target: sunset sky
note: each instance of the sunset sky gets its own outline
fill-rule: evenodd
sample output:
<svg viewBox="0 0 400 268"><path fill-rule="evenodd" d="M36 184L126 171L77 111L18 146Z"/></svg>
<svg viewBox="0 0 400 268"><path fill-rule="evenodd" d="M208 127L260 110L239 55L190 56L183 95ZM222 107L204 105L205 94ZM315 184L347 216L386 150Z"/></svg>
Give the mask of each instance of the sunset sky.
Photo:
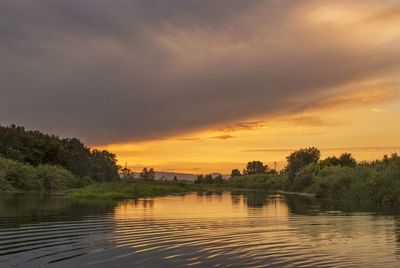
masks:
<svg viewBox="0 0 400 268"><path fill-rule="evenodd" d="M349 151L359 160L369 160L400 151L400 2L396 0L291 1L287 0L112 0L76 0L62 1L44 0L30 1L15 0L0 2L0 125L16 124L66 137L77 137L92 146L116 152L120 165L126 163L137 172L145 166L165 171L197 173L217 172L228 173L234 168L242 169L249 160L260 160L272 165L276 161L279 168L283 167L285 158L291 151L302 147L315 146L321 149L323 157Z"/></svg>

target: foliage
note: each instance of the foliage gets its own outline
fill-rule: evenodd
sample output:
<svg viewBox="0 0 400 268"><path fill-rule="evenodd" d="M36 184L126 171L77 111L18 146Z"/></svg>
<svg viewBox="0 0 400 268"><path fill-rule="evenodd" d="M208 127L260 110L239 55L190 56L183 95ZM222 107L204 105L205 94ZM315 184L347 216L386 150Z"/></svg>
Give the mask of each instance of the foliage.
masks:
<svg viewBox="0 0 400 268"><path fill-rule="evenodd" d="M155 178L155 172L153 168L150 168L149 170L145 167L141 173L139 174L141 175L139 175L141 179L146 180L153 181Z"/></svg>
<svg viewBox="0 0 400 268"><path fill-rule="evenodd" d="M6 175L8 173L4 172L6 171L0 170L0 191L13 191L14 189L11 184L9 180L8 182Z"/></svg>
<svg viewBox="0 0 400 268"><path fill-rule="evenodd" d="M233 169L231 173L231 177L230 175L231 179L233 177L241 176L242 175L239 169Z"/></svg>
<svg viewBox="0 0 400 268"><path fill-rule="evenodd" d="M356 200L356 201L369 200L378 203L387 203L392 204L400 202L400 157L393 155L390 157L386 157L381 161L377 161L370 163L362 163L358 165L354 165L351 161L347 161L343 165L335 163L330 165L319 163L316 165L312 164L301 169L296 175L290 185L290 189L298 191L304 191L316 194L316 196L322 198Z"/></svg>
<svg viewBox="0 0 400 268"><path fill-rule="evenodd" d="M77 186L78 182L77 180L71 172L63 168L58 166L44 165L39 165L36 169L36 176L40 179L42 191L47 192L51 192L55 190L60 190L75 187Z"/></svg>
<svg viewBox="0 0 400 268"><path fill-rule="evenodd" d="M195 181L194 180L194 184L221 184L225 182L225 180L220 173L216 176L214 178L212 174L208 174L206 175L198 175Z"/></svg>
<svg viewBox="0 0 400 268"><path fill-rule="evenodd" d="M50 192L54 190L60 190L73 187L77 187L79 182L75 176L69 171L59 166L44 165L40 165L36 167L0 157L0 191L13 191L17 190Z"/></svg>
<svg viewBox="0 0 400 268"><path fill-rule="evenodd" d="M36 167L37 166L45 164L56 166L61 166L74 174L77 178L89 177L95 181L109 181L117 179L118 172L118 168L115 155L107 151L93 150L87 147L79 140L75 138L70 138L62 139L54 135L44 134L38 131L29 131L22 127L12 125L8 127L0 126L0 155L6 158L31 165Z"/></svg>
<svg viewBox="0 0 400 268"><path fill-rule="evenodd" d="M301 149L292 153L287 157L288 163L285 169L278 174L271 172L266 174L233 176L227 181L228 185L236 188L261 189L269 191L280 190L311 193L320 198L337 199L344 199L358 201L364 201L369 200L377 203L396 204L400 203L400 158L396 153L390 156L386 156L381 160L377 160L373 162L363 162L357 163L350 153L345 153L338 157L329 157L320 161L320 153L317 148L311 147L312 148Z"/></svg>
<svg viewBox="0 0 400 268"><path fill-rule="evenodd" d="M329 157L319 162L319 164L321 167L330 166L341 166L354 167L357 165L357 161L354 159L350 153L343 153L339 158L335 157L337 156Z"/></svg>
<svg viewBox="0 0 400 268"><path fill-rule="evenodd" d="M295 176L297 172L306 166L310 164L316 164L320 159L320 152L317 148L313 147L308 147L310 148L301 149L296 151L292 153L286 158L288 163L285 169L285 170L288 174L290 179L291 179Z"/></svg>
<svg viewBox="0 0 400 268"><path fill-rule="evenodd" d="M199 185L169 182L143 181L138 181L134 182L118 182L96 183L83 188L77 189L69 193L69 197L73 198L86 199L120 200L123 199L132 199L149 196L185 193L191 191L203 191L207 189L210 189L208 185Z"/></svg>
<svg viewBox="0 0 400 268"><path fill-rule="evenodd" d="M307 188L311 186L314 183L315 179L314 179L317 172L317 166L314 164L309 164L298 171L291 181L291 184L289 184L288 190L298 192L302 192Z"/></svg>
<svg viewBox="0 0 400 268"><path fill-rule="evenodd" d="M227 182L227 186L228 185L234 188L254 189L261 190L267 190L271 191L274 190L278 190L282 188L282 183L284 183L283 176L279 176L276 174L258 174L256 175L247 175L231 177Z"/></svg>
<svg viewBox="0 0 400 268"><path fill-rule="evenodd" d="M253 162L248 162L245 169L243 171L243 175L249 175L264 174L268 172L269 171L269 167L268 166L263 164L263 162L259 161L251 161Z"/></svg>

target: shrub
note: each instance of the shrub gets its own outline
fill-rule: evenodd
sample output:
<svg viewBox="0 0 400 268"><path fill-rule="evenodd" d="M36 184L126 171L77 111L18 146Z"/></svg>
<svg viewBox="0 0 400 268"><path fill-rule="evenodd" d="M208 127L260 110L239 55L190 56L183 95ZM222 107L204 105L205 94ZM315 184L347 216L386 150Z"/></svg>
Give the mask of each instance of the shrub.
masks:
<svg viewBox="0 0 400 268"><path fill-rule="evenodd" d="M282 177L275 174L259 174L257 175L248 175L231 177L227 182L228 185L239 188L255 189L264 190L276 190L281 189L282 185Z"/></svg>
<svg viewBox="0 0 400 268"><path fill-rule="evenodd" d="M67 170L63 168L58 166L44 165L39 165L36 169L36 174L41 186L42 191L46 192L50 192L56 190L60 190L74 187L79 183L72 173Z"/></svg>
<svg viewBox="0 0 400 268"><path fill-rule="evenodd" d="M0 191L7 191L17 190L30 191L37 191L39 190L47 192L55 190L59 190L79 186L79 182L73 174L67 170L59 166L44 165L40 165L36 167L0 157Z"/></svg>
<svg viewBox="0 0 400 268"><path fill-rule="evenodd" d="M311 164L306 166L299 170L295 177L293 179L292 184L290 188L291 191L301 192L312 185L314 182L315 176L317 172L317 169L315 164Z"/></svg>
<svg viewBox="0 0 400 268"><path fill-rule="evenodd" d="M6 177L6 173L4 171L0 170L0 191L13 191L14 189L10 183L7 179Z"/></svg>

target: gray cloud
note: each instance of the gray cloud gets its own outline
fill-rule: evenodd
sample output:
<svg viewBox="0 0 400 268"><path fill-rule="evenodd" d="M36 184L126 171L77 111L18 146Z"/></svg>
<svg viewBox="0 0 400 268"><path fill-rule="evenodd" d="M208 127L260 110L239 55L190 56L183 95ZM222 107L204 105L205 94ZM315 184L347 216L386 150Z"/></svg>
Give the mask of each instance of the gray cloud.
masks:
<svg viewBox="0 0 400 268"><path fill-rule="evenodd" d="M204 0L114 0L61 1L41 0L31 2L16 0L0 2L0 122L4 124L15 123L56 133L65 136L78 136L93 144L158 138L208 127L215 127L262 115L286 113L314 105L313 100L331 92L332 88L372 77L386 76L399 67L398 32L390 38L359 40L356 33L364 23L385 23L384 14L392 14L386 19L399 21L397 16L389 11L400 6L394 1L368 1L367 18L334 26L328 22L309 21L307 16L325 4L318 1ZM336 1L345 8L364 1Z"/></svg>

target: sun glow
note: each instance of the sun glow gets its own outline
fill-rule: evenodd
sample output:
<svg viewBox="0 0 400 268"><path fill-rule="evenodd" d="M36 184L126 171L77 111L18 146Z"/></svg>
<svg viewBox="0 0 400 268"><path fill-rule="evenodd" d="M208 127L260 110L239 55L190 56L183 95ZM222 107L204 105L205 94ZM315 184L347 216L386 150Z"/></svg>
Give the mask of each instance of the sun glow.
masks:
<svg viewBox="0 0 400 268"><path fill-rule="evenodd" d="M105 149L116 152L120 165L127 163L134 171L138 172L144 167L153 167L155 170L198 174L203 173L220 172L228 175L233 168L243 168L247 161L260 160L265 162L272 167L277 165L278 170L285 165L285 157L292 151L301 147L316 146L321 149L323 157L331 155L337 155L344 152L351 152L359 160L369 160L380 158L384 155L399 152L400 125L397 116L400 112L400 107L397 100L396 88L379 86L375 83L370 83L371 87L369 90L351 92L340 97L329 98L316 103L314 107L294 114L285 114L272 118L258 118L240 122L232 122L217 126L211 126L207 130L181 134L163 139L99 146L100 149ZM378 103L380 108L375 108ZM364 86L369 83L362 83Z"/></svg>

